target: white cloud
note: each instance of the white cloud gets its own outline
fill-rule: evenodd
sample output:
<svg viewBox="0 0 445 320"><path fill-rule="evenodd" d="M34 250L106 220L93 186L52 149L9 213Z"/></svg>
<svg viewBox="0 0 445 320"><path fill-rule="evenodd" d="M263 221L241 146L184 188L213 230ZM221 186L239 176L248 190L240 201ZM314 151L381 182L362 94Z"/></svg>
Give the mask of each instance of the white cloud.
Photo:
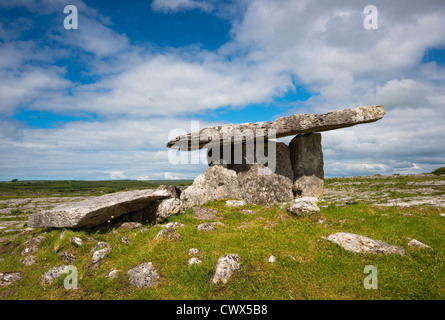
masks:
<svg viewBox="0 0 445 320"><path fill-rule="evenodd" d="M197 9L209 13L214 9L213 5L205 1L187 0L153 0L151 7L154 11L169 12L176 13L174 12L192 10Z"/></svg>
<svg viewBox="0 0 445 320"><path fill-rule="evenodd" d="M164 175L164 179L171 180L177 180L179 179L178 176L174 175L170 172L165 172Z"/></svg>
<svg viewBox="0 0 445 320"><path fill-rule="evenodd" d="M225 106L242 107L248 104L269 102L293 86L292 79L317 94L304 103L304 111L321 112L367 104L383 104L389 113L378 123L323 133L326 170L341 175L374 171L409 170L425 170L433 165L443 163L445 110L444 67L434 63L420 64L425 50L445 45L445 22L444 1L428 1L405 5L379 0L372 2L379 9L379 30L363 29L363 8L368 3L345 1L276 1L256 0L233 4L244 8L243 14L227 14L232 20L231 40L213 53L196 47L154 50L132 44L128 37L113 30L107 19L80 1L75 2L83 16L79 29L69 37L58 29L49 30L48 37L55 47L46 48L38 41L15 41L24 29L10 23L0 25L0 36L4 41L0 45L0 112L10 114L19 106L68 114L89 112L101 116L102 122L73 122L58 128L33 130L2 121L0 152L0 171L3 175L11 171L31 173L33 167L52 175L82 174L96 177L123 176L131 178L140 177L191 177L202 171L203 165L183 166L179 174L169 162L165 146L170 130L180 128L190 132L190 120L187 115L207 112ZM101 79L89 85L74 84L65 79L65 70L51 65L59 58L68 58L71 52L81 53L86 73ZM167 12L195 10L218 14L218 2L184 0L152 1L152 10ZM54 13L60 2L42 1L3 1L1 7L23 7L40 14ZM225 13L231 12L226 4Z"/></svg>
<svg viewBox="0 0 445 320"><path fill-rule="evenodd" d="M110 179L113 180L126 179L126 176L123 171L111 171L109 172L108 172Z"/></svg>

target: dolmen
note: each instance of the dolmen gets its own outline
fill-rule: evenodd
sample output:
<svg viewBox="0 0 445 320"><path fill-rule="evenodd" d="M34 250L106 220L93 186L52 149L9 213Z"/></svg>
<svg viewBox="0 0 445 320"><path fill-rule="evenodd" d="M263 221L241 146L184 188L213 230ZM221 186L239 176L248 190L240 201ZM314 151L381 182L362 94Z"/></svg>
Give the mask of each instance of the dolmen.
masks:
<svg viewBox="0 0 445 320"><path fill-rule="evenodd" d="M300 114L279 118L273 121L234 125L230 124L202 129L197 132L181 135L167 142L167 147L176 152L207 149L207 162L209 167L195 179L192 185L181 192L176 186L161 186L155 189L124 191L90 198L76 202L65 203L48 210L35 213L28 217L28 226L34 228L44 227L65 228L89 228L108 224L130 216L131 220L148 221L155 223L166 221L170 215L183 212L187 209L204 204L211 200L232 199L243 200L247 203L260 204L268 204L291 201L296 198L308 197L322 200L324 179L323 158L320 132L353 126L358 124L374 122L382 118L386 113L381 105L373 105L335 111L322 114ZM294 136L289 145L274 140L285 136Z"/></svg>
<svg viewBox="0 0 445 320"><path fill-rule="evenodd" d="M301 197L314 197L322 200L324 179L323 156L320 132L349 127L359 124L375 122L385 116L385 109L380 105L373 105L329 112L324 114L296 114L271 121L254 123L245 123L237 125L229 124L202 129L200 131L178 136L167 143L167 147L178 150L189 151L207 148L208 169L194 180L193 184L181 193L180 199L184 202L186 207L204 204L210 200L231 199L244 200L248 203L265 204L288 201ZM288 145L274 140L285 136L295 136Z"/></svg>

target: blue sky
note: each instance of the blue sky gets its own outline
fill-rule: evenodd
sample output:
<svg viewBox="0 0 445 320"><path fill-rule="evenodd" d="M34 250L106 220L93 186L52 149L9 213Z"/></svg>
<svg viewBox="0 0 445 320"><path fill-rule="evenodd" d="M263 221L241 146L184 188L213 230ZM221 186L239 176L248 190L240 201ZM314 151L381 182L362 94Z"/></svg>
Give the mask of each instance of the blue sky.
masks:
<svg viewBox="0 0 445 320"><path fill-rule="evenodd" d="M317 113L369 104L382 104L387 112L384 119L376 123L323 133L323 146L326 176L339 176L429 172L445 164L445 33L445 4L442 0L389 2L380 0L372 2L378 10L378 30L368 30L363 26L365 1L331 1L255 0L232 1L200 0L126 1L0 0L0 180L55 179L192 179L205 170L204 163L177 165L170 163L165 145L173 131L191 131L191 121L199 121L200 128L227 123L267 121L295 113ZM63 8L74 4L78 11L78 29L65 29Z"/></svg>

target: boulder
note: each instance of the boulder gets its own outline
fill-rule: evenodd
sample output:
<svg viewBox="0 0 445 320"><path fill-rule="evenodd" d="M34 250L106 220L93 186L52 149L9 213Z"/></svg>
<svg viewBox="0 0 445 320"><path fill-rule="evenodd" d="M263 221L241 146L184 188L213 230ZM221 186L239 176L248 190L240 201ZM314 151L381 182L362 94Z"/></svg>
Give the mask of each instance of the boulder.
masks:
<svg viewBox="0 0 445 320"><path fill-rule="evenodd" d="M129 282L133 285L139 288L145 288L155 286L158 282L159 276L156 270L153 266L151 262L144 262L133 268L129 270L127 274L129 277Z"/></svg>
<svg viewBox="0 0 445 320"><path fill-rule="evenodd" d="M184 202L185 208L202 205L211 200L232 199L244 200L248 203L259 204L265 204L277 202L289 201L293 199L292 186L292 179L278 174L272 173L268 168L263 165L257 164L236 165L235 169L230 169L223 165L213 165L206 169L204 173L198 176L190 186L181 193L181 199ZM267 170L269 174L262 174Z"/></svg>
<svg viewBox="0 0 445 320"><path fill-rule="evenodd" d="M226 284L230 277L235 273L241 270L241 264L242 258L237 254L227 254L227 255L220 257L218 260L215 273L211 280L213 284L221 283Z"/></svg>
<svg viewBox="0 0 445 320"><path fill-rule="evenodd" d="M157 206L154 221L156 223L160 223L168 220L169 217L174 214L179 214L183 212L183 202L178 198L168 198L170 199L165 199L159 202Z"/></svg>
<svg viewBox="0 0 445 320"><path fill-rule="evenodd" d="M301 197L303 198L299 198L292 200L292 201L287 209L289 211L298 216L307 215L320 212L320 208L317 205L317 203L318 199L314 197Z"/></svg>
<svg viewBox="0 0 445 320"><path fill-rule="evenodd" d="M176 191L168 187L162 186L154 190L136 190L114 193L96 197L91 197L81 201L65 203L59 205L52 209L35 213L29 216L28 221L28 226L33 228L44 227L67 227L71 228L92 227L100 225L107 222L111 217L116 218L122 215L141 210L150 206L154 202L158 200L177 196Z"/></svg>
<svg viewBox="0 0 445 320"><path fill-rule="evenodd" d="M333 234L327 236L325 239L340 246L346 250L356 253L375 253L383 255L392 254L398 254L404 256L408 255L406 251L402 248L384 242L379 240L376 240L356 234L340 232Z"/></svg>

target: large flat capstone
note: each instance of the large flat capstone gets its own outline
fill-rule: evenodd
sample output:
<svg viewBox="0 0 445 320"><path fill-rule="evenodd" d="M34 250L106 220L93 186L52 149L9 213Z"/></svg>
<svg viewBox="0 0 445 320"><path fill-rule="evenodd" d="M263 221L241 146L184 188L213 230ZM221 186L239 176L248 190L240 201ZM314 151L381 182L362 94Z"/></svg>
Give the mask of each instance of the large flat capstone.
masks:
<svg viewBox="0 0 445 320"><path fill-rule="evenodd" d="M277 138L294 135L331 130L348 127L364 123L374 122L380 119L385 115L385 111L381 105L372 105L348 109L334 111L323 114L297 114L290 116L282 117L272 121L253 123L245 123L236 125L228 124L220 126L205 128L199 131L179 136L167 142L167 147L180 150L194 150L219 146L226 144L235 144L262 138Z"/></svg>
<svg viewBox="0 0 445 320"><path fill-rule="evenodd" d="M66 227L70 228L89 227L94 227L125 214L141 210L145 208L155 201L167 198L172 196L172 192L166 187L161 187L157 189L135 190L107 194L102 196L88 198L82 201L65 203L48 210L35 213L28 217L28 226L33 228L44 227Z"/></svg>

